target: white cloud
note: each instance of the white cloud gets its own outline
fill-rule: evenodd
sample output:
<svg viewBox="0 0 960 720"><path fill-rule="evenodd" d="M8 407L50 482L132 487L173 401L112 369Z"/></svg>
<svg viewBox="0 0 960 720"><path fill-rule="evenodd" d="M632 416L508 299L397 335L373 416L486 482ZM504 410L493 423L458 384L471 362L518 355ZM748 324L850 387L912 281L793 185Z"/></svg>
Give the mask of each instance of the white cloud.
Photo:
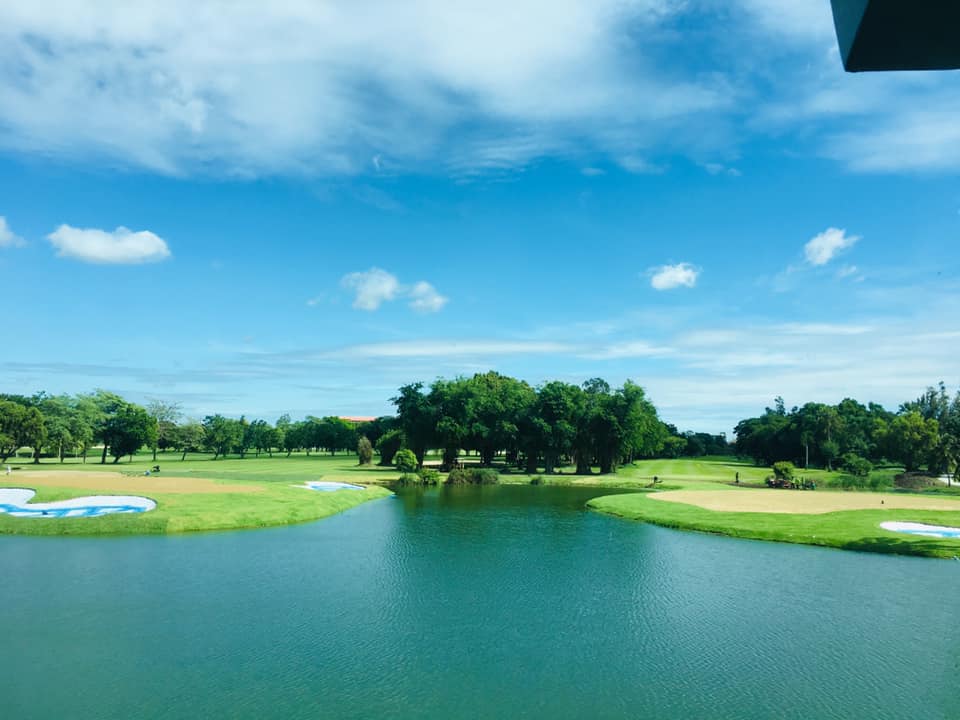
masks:
<svg viewBox="0 0 960 720"><path fill-rule="evenodd" d="M0 248L7 247L19 247L25 245L25 242L22 238L15 234L9 226L4 216L0 216Z"/></svg>
<svg viewBox="0 0 960 720"><path fill-rule="evenodd" d="M806 260L810 265L819 266L827 264L840 252L854 245L860 238L859 236L847 235L845 230L831 227L817 235L805 244L804 251Z"/></svg>
<svg viewBox="0 0 960 720"><path fill-rule="evenodd" d="M367 271L350 273L342 278L341 285L355 293L353 308L369 311L377 310L382 303L394 300L400 291L400 284L396 276L379 268L374 267Z"/></svg>
<svg viewBox="0 0 960 720"><path fill-rule="evenodd" d="M409 306L413 309L419 312L437 312L442 309L449 299L442 295L429 283L425 281L419 281L410 290L408 294L410 301Z"/></svg>
<svg viewBox="0 0 960 720"><path fill-rule="evenodd" d="M681 263L673 265L665 265L650 269L648 272L651 276L650 283L655 290L667 290L682 287L693 288L696 284L700 270L688 263Z"/></svg>
<svg viewBox="0 0 960 720"><path fill-rule="evenodd" d="M341 285L354 293L353 308L371 311L379 309L382 304L401 298L408 298L410 308L418 312L429 313L440 311L450 299L440 294L430 282L420 281L411 286L404 286L395 275L382 269L374 267L364 272L354 272L344 276L341 280ZM307 301L308 306L316 304L316 298Z"/></svg>
<svg viewBox="0 0 960 720"><path fill-rule="evenodd" d="M93 228L77 228L64 224L47 236L59 256L97 264L138 264L162 261L172 255L164 239L149 231L134 232L122 226L111 232Z"/></svg>
<svg viewBox="0 0 960 720"><path fill-rule="evenodd" d="M656 66L657 38L671 38L668 17L686 6L673 0L549 0L458 3L433 0L310 3L306 2L236 3L229 12L217 12L218 4L179 0L144 0L104 9L98 0L78 0L51 6L29 0L0 2L0 66L16 70L0 74L0 148L78 158L96 157L171 174L206 172L248 175L356 173L446 163L465 169L524 164L548 152L578 153L588 145L609 158L642 152L662 141L677 146L703 135L694 129L716 110L734 106L721 77L677 66L668 71Z"/></svg>

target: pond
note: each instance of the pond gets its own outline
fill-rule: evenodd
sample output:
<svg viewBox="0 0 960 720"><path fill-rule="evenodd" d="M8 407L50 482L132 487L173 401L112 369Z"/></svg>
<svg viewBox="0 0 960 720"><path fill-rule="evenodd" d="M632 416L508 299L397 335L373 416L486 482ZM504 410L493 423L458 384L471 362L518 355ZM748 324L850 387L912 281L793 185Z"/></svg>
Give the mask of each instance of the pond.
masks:
<svg viewBox="0 0 960 720"><path fill-rule="evenodd" d="M960 718L960 563L736 540L638 524L582 510L598 489L495 486L406 491L309 525L266 530L183 536L96 539L0 537L0 682L5 718L371 718L854 718Z"/></svg>

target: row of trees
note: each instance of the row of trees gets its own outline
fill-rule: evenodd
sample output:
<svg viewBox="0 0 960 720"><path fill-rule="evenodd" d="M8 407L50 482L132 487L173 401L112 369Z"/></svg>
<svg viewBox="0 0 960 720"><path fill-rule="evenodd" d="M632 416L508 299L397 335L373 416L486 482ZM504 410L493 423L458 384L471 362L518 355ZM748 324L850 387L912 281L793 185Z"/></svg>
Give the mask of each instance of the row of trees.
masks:
<svg viewBox="0 0 960 720"><path fill-rule="evenodd" d="M240 454L285 451L326 451L332 453L357 450L359 434L351 423L336 417L320 418L309 416L303 421L293 422L285 414L273 425L264 420L233 419L217 414L198 420L184 420L177 404L154 401L143 407L109 392L99 390L91 394L51 396L41 392L33 396L0 395L0 462L4 462L21 448L32 448L34 463L44 456L58 457L62 462L67 455L80 456L86 462L88 451L95 446L100 447L100 463L106 463L108 455L115 462L146 447L151 449L155 461L158 451L174 450L181 453L182 460L188 452L212 452L215 458L231 453ZM372 433L380 432L381 421L369 424Z"/></svg>
<svg viewBox="0 0 960 720"><path fill-rule="evenodd" d="M614 472L619 464L640 457L652 457L661 452L670 433L640 386L628 381L615 391L604 379L591 379L581 385L553 381L535 388L524 382L492 371L467 378L439 379L427 387L421 382L403 386L392 400L397 409L397 427L380 438L381 452L386 439L396 438L413 453L421 466L428 449L441 449L443 469L453 468L462 449L478 453L482 465L489 466L500 453L506 461L532 473L541 467L548 473L569 462L575 463L577 474L588 474L595 465L604 473Z"/></svg>
<svg viewBox="0 0 960 720"><path fill-rule="evenodd" d="M145 446L156 448L161 433L157 413L164 415L167 406L157 402L153 412L109 392L99 390L92 394L71 396L67 395L52 396L41 392L33 396L0 395L0 463L22 447L32 448L35 463L46 451L62 459L68 454L83 456L85 462L89 448L102 444L101 462L106 462L108 453L116 460Z"/></svg>
<svg viewBox="0 0 960 720"><path fill-rule="evenodd" d="M925 469L932 474L957 473L960 462L960 391L952 399L941 382L937 387L929 387L918 399L902 404L896 414L875 403L865 405L848 398L835 405L811 403L787 411L782 398L777 398L773 408L767 408L761 416L742 420L735 428L737 454L753 457L758 464L768 465L781 460L788 460L802 467L818 466L829 469L839 466L861 475L868 464L889 462L902 465L909 472Z"/></svg>

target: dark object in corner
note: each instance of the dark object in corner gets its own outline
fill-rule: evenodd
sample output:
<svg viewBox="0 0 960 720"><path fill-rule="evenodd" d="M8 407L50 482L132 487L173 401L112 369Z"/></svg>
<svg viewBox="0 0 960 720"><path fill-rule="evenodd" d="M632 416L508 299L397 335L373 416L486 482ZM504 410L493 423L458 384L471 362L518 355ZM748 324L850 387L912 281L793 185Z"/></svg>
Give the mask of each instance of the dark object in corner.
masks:
<svg viewBox="0 0 960 720"><path fill-rule="evenodd" d="M904 70L940 70L960 68L960 2L952 0L831 0L840 53L847 72Z"/></svg>

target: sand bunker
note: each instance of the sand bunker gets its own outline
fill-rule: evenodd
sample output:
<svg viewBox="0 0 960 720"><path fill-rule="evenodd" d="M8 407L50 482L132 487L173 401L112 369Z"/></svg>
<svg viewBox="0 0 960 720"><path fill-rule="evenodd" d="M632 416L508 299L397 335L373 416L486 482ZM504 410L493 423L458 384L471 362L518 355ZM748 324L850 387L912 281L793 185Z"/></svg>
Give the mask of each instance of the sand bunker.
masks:
<svg viewBox="0 0 960 720"><path fill-rule="evenodd" d="M683 490L654 493L647 496L655 500L688 504L711 510L731 512L745 512L819 514L844 510L883 509L947 510L960 511L960 501L948 499L878 493L854 492L841 492L732 489L713 491Z"/></svg>
<svg viewBox="0 0 960 720"><path fill-rule="evenodd" d="M928 525L921 523L887 521L880 524L881 528L887 530L900 533L930 537L960 539L960 528L952 527Z"/></svg>
<svg viewBox="0 0 960 720"><path fill-rule="evenodd" d="M31 485L85 489L95 491L159 493L238 493L262 491L261 487L254 485L229 484L205 478L168 476L154 474L149 476L139 475L124 475L119 472L105 471L81 471L40 470L15 473L16 481Z"/></svg>
<svg viewBox="0 0 960 720"><path fill-rule="evenodd" d="M330 492L343 489L352 490L365 490L363 486L340 482L324 481L308 481L303 487L313 490L326 492Z"/></svg>
<svg viewBox="0 0 960 720"><path fill-rule="evenodd" d="M31 489L9 488L0 488L0 513L5 513L14 517L33 518L62 518L97 517L110 514L125 513L138 513L153 510L157 504L149 498L133 496L90 496L52 502L28 504L29 500L37 493Z"/></svg>

